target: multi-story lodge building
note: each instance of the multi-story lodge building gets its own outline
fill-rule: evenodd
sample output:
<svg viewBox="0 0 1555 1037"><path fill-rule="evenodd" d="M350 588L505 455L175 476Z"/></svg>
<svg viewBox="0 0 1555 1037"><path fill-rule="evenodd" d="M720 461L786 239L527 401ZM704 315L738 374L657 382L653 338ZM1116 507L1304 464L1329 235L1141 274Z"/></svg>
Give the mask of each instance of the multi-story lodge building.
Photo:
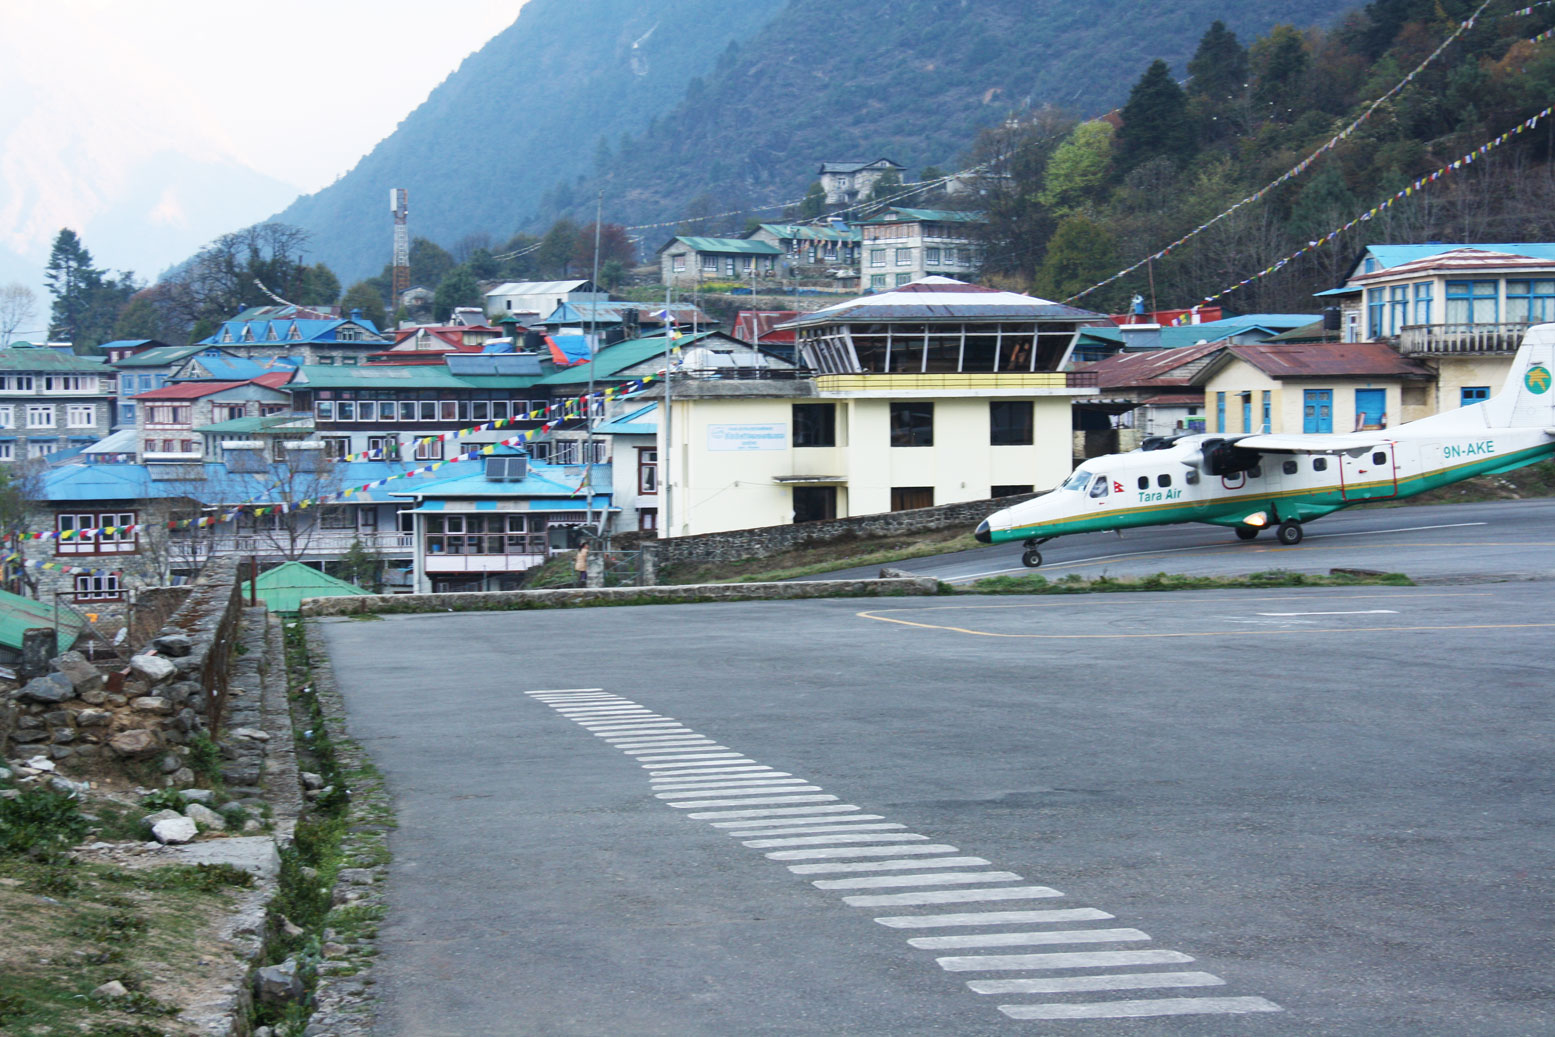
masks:
<svg viewBox="0 0 1555 1037"><path fill-rule="evenodd" d="M967 278L981 266L981 247L973 232L985 219L982 213L947 210L890 207L883 214L860 223L862 239L861 289L876 292L898 287L930 277Z"/></svg>
<svg viewBox="0 0 1555 1037"><path fill-rule="evenodd" d="M0 463L46 456L62 450L90 445L108 435L112 428L115 393L115 372L100 358L89 358L25 344L16 344L0 351Z"/></svg>

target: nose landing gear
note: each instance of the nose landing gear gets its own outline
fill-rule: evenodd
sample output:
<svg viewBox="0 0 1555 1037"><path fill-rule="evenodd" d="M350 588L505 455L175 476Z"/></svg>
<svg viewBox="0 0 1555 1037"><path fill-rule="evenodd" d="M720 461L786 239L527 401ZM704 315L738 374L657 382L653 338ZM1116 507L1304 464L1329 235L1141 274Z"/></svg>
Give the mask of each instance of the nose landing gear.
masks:
<svg viewBox="0 0 1555 1037"><path fill-rule="evenodd" d="M1033 538L1023 541L1024 552L1021 557L1023 565L1030 568L1038 568L1042 563L1043 559L1038 547L1053 538L1049 537L1040 539Z"/></svg>

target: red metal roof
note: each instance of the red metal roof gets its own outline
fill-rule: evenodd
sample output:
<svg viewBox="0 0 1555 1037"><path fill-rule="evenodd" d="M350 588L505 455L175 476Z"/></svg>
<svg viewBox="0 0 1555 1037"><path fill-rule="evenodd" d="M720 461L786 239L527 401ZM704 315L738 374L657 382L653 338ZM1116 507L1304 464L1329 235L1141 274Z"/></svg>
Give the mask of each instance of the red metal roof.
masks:
<svg viewBox="0 0 1555 1037"><path fill-rule="evenodd" d="M1099 388L1166 386L1186 386L1195 370L1181 370L1190 365L1195 365L1228 346L1224 341L1184 347L1120 353L1078 368L1096 374Z"/></svg>
<svg viewBox="0 0 1555 1037"><path fill-rule="evenodd" d="M262 385L268 388L278 389L290 382L295 372L290 369L270 372L250 380L254 383Z"/></svg>
<svg viewBox="0 0 1555 1037"><path fill-rule="evenodd" d="M1354 377L1415 378L1428 379L1436 377L1431 370L1419 362L1402 356L1385 343L1366 342L1362 343L1283 343L1235 344L1226 346L1228 354L1251 364L1272 378Z"/></svg>
<svg viewBox="0 0 1555 1037"><path fill-rule="evenodd" d="M247 384L243 381L210 382L197 381L191 382L176 383L135 395L131 398L137 400L164 400L197 399ZM285 372L286 376L290 378L290 372Z"/></svg>

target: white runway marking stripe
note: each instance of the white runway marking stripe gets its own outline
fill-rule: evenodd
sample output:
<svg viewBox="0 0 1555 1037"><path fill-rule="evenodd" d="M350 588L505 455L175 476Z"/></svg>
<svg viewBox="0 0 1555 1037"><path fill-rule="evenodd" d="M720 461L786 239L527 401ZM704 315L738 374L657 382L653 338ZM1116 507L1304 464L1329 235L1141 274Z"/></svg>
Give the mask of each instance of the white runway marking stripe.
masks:
<svg viewBox="0 0 1555 1037"><path fill-rule="evenodd" d="M680 809L692 809L731 806L818 803L838 800L838 796L827 794L814 795L777 796L744 800L736 799L695 800L687 802L672 802L667 805Z"/></svg>
<svg viewBox="0 0 1555 1037"><path fill-rule="evenodd" d="M800 817L782 818L778 820L746 820L713 822L711 827L725 829L743 829L777 824L790 825L837 825L859 821L882 820L882 815L866 814L853 814L845 817ZM746 833L735 831L731 831L725 834L742 835Z"/></svg>
<svg viewBox="0 0 1555 1037"><path fill-rule="evenodd" d="M589 693L605 693L603 688L577 688L575 689L549 689L529 691L525 694L535 697L550 696L575 695Z"/></svg>
<svg viewBox="0 0 1555 1037"><path fill-rule="evenodd" d="M723 833L734 837L745 838L753 836L775 836L806 833L812 834L818 829L791 827L733 831ZM832 832L867 832L906 829L906 825L898 823L881 823L877 824L859 824L853 825L841 824L821 829Z"/></svg>
<svg viewBox="0 0 1555 1037"><path fill-rule="evenodd" d="M1194 960L1191 956L1171 950L1132 950L1128 951L1109 951L999 955L956 956L938 958L937 962L947 971L983 971L1051 969L1187 963Z"/></svg>
<svg viewBox="0 0 1555 1037"><path fill-rule="evenodd" d="M894 928L920 928L1021 923L1037 923L1111 919L1116 917L1106 912L1090 908L1013 911L998 911L878 917L873 920L880 924Z"/></svg>
<svg viewBox="0 0 1555 1037"><path fill-rule="evenodd" d="M1283 1011L1279 1006L1261 997L1231 997L1227 998L1176 998L1076 1004L1018 1005L1000 1005L999 1009L1012 1019L1033 1020L1136 1018L1170 1015L1210 1014L1240 1014Z"/></svg>
<svg viewBox="0 0 1555 1037"><path fill-rule="evenodd" d="M966 884L985 882L998 882L1019 881L1021 876L1005 871L990 871L988 872L928 874L905 876L887 876L830 880L818 880L812 883L819 889L854 889L917 886Z"/></svg>
<svg viewBox="0 0 1555 1037"><path fill-rule="evenodd" d="M948 949L982 947L1029 946L1049 944L1074 944L1108 942L1149 941L1149 935L1135 928L1114 928L1110 929L1070 930L1008 933L974 934L913 938L908 940L909 945L919 949Z"/></svg>
<svg viewBox="0 0 1555 1037"><path fill-rule="evenodd" d="M991 863L984 858L968 856L964 857L942 857L859 862L798 865L789 865L790 872L801 875L851 873L878 871L924 869L971 866L987 866Z"/></svg>
<svg viewBox="0 0 1555 1037"><path fill-rule="evenodd" d="M711 793L707 790L668 792L656 793L654 797L663 800L674 800L686 798L705 797L710 794L725 796L768 796L776 792L820 792L820 787L811 785L800 785L775 788L740 788L715 790ZM756 802L767 802L767 800L759 800Z"/></svg>
<svg viewBox="0 0 1555 1037"><path fill-rule="evenodd" d="M1161 972L1157 973L1123 973L1045 978L986 980L967 981L967 986L975 992L982 994L1057 993L1180 987L1217 986L1226 984L1224 980L1208 972Z"/></svg>
<svg viewBox="0 0 1555 1037"><path fill-rule="evenodd" d="M1370 610L1318 611L1290 612L1260 612L1255 615L1265 617L1331 616L1344 615L1361 615L1398 614L1397 610L1385 609L1374 609Z"/></svg>
<svg viewBox="0 0 1555 1037"><path fill-rule="evenodd" d="M943 844L923 845L878 845L777 851L764 854L768 859L785 861L835 859L857 857L932 854L949 854L961 852L957 847Z"/></svg>
<svg viewBox="0 0 1555 1037"><path fill-rule="evenodd" d="M881 915L873 921L892 930L963 929L943 935L904 935L909 948L931 951L1013 948L1068 948L1038 953L957 954L934 957L945 972L1026 972L1027 976L968 980L967 987L978 995L1086 994L1225 986L1221 977L1201 971L1128 972L1127 966L1175 965L1195 960L1187 954L1165 949L1081 950L1086 945L1149 943L1150 935L1134 927L1058 928L1062 924L1116 920L1114 915L1091 907L1023 909L1019 903L1065 896L1048 886L1026 885L1018 873L996 870L988 859L970 855L839 798L807 779L764 765L673 718L598 688L525 693L638 764L646 773L653 798L735 838L823 891L836 891L844 905L863 908L903 908L958 904L1012 904L1015 908ZM1111 1019L1282 1011L1279 1005L1260 997L1177 997L1118 1000L1076 999L996 1006L1009 1018L1024 1020ZM1266 617L1398 614L1390 609L1257 614ZM1087 975L1029 975L1046 970L1108 970ZM1035 924L1055 927L1000 931Z"/></svg>
<svg viewBox="0 0 1555 1037"><path fill-rule="evenodd" d="M867 907L908 906L937 904L1042 899L1064 897L1063 892L1044 886L1019 886L1013 887L967 890L941 890L895 894L848 896L843 900L852 906Z"/></svg>
<svg viewBox="0 0 1555 1037"><path fill-rule="evenodd" d="M670 767L663 766L665 761L639 764L645 769L657 772L666 771L676 771L700 768L727 767L737 763L743 766L759 766L752 760L737 756L733 759L694 761L676 763Z"/></svg>
<svg viewBox="0 0 1555 1037"><path fill-rule="evenodd" d="M711 811L686 815L694 819L728 819L766 817L786 817L796 815L823 813L843 813L861 810L858 806L851 804L829 805L805 807Z"/></svg>
<svg viewBox="0 0 1555 1037"><path fill-rule="evenodd" d="M855 834L808 835L789 838L756 839L742 843L746 847L760 849L788 846L870 842L906 842L927 840L927 836L914 833L896 833L892 834Z"/></svg>
<svg viewBox="0 0 1555 1037"><path fill-rule="evenodd" d="M656 769L650 777L656 780L664 778L703 776L725 776L741 774L783 774L788 772L780 772L765 766L752 764L727 767L702 769L696 768L674 768Z"/></svg>
<svg viewBox="0 0 1555 1037"><path fill-rule="evenodd" d="M652 787L657 790L705 789L722 789L802 785L806 779L789 777L787 778L767 778L705 782L687 782L683 781L664 783L655 783Z"/></svg>

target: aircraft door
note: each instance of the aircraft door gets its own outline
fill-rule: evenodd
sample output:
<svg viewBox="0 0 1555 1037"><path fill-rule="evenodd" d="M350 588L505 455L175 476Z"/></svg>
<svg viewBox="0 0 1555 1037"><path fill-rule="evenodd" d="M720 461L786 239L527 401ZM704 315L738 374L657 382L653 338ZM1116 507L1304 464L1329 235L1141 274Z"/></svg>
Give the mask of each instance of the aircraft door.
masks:
<svg viewBox="0 0 1555 1037"><path fill-rule="evenodd" d="M1397 496L1397 459L1395 455L1395 443L1382 443L1357 451L1349 451L1339 455L1340 465L1341 497L1348 501L1391 498Z"/></svg>

